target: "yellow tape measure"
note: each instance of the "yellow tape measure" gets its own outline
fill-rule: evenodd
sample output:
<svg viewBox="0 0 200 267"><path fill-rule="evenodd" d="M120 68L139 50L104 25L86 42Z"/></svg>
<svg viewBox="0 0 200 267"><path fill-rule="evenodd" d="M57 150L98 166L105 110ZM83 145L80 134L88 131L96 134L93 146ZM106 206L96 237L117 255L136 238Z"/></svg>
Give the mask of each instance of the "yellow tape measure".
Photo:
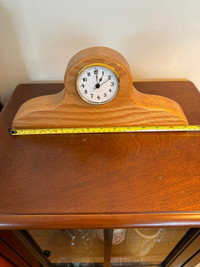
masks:
<svg viewBox="0 0 200 267"><path fill-rule="evenodd" d="M140 132L162 132L193 131L200 131L200 125L186 125L184 126L145 126L115 127L108 127L78 128L66 128L44 129L16 129L18 130L13 129L9 129L9 134L12 135L32 135L53 134L70 134L91 133L113 133Z"/></svg>

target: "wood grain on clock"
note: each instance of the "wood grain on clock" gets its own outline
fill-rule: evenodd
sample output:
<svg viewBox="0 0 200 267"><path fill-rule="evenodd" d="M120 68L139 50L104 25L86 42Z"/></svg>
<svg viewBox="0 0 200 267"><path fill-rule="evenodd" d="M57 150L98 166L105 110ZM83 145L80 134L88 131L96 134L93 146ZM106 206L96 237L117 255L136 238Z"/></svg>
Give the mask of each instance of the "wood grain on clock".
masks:
<svg viewBox="0 0 200 267"><path fill-rule="evenodd" d="M65 86L63 90L56 94L43 96L31 99L23 104L18 111L13 121L13 128L17 129L32 128L47 128L82 127L104 127L144 125L186 125L188 122L179 104L168 98L141 93L134 88L131 73L128 64L122 55L111 49L103 47L93 47L81 51L74 56L68 64L64 79ZM105 64L111 67L118 75L120 83L118 93L112 101L103 105L92 105L84 101L79 95L76 89L76 81L79 71L85 66L96 63Z"/></svg>

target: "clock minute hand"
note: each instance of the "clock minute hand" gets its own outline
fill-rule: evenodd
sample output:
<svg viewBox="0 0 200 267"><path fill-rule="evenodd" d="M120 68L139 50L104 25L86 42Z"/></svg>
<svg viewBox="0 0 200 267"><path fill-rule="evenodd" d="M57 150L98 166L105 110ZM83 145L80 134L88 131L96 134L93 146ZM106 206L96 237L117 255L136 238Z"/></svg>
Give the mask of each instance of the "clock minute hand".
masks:
<svg viewBox="0 0 200 267"><path fill-rule="evenodd" d="M101 84L100 85L100 86L104 84L110 80L109 78Z"/></svg>

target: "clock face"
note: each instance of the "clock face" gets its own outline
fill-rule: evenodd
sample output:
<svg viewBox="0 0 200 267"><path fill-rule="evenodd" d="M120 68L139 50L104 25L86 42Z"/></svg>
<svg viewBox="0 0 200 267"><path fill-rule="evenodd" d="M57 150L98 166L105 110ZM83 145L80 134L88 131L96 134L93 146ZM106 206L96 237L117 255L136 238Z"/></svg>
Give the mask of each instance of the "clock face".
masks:
<svg viewBox="0 0 200 267"><path fill-rule="evenodd" d="M83 68L79 73L77 80L77 90L82 99L92 104L104 104L112 100L115 96L118 90L119 86L119 80L117 76L114 71L108 66L97 64L92 64L94 65L89 65Z"/></svg>

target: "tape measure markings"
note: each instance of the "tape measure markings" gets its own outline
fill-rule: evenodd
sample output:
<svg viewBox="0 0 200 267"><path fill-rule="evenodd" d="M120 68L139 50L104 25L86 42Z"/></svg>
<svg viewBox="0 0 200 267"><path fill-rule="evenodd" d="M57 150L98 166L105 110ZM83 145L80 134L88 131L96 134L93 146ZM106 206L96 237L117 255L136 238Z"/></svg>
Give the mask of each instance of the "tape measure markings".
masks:
<svg viewBox="0 0 200 267"><path fill-rule="evenodd" d="M12 135L27 135L58 134L68 134L89 133L114 133L125 132L123 133L130 132L166 132L187 131L200 131L200 125L186 125L182 126L142 126L114 127L106 127L76 128L66 128L44 129L9 129L9 134Z"/></svg>

